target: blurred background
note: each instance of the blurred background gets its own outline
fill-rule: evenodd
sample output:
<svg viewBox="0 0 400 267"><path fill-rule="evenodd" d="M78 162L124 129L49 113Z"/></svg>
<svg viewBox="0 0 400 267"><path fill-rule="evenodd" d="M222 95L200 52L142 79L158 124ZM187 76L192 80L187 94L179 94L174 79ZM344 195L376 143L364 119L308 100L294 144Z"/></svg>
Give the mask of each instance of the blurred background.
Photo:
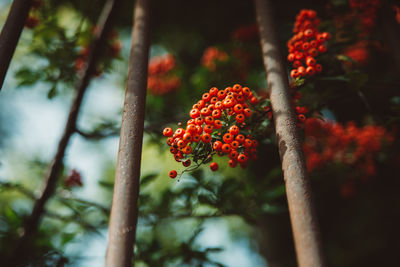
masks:
<svg viewBox="0 0 400 267"><path fill-rule="evenodd" d="M162 131L167 125L176 128L178 123L189 119L188 113L204 92L215 86L221 89L238 83L248 87L261 97L268 96L253 2L240 0L200 1L151 1L151 41L137 236L135 248L135 266L268 266L272 267L297 266L279 156L272 125L259 142L258 158L246 168L230 168L225 158L216 159L220 166L218 172L213 172L206 166L174 180L167 176L171 169L181 171L185 168L172 157ZM292 36L297 14L303 9L314 9L321 20L319 28L333 36L327 43L327 52L316 57L324 70L298 86L302 98L294 105L307 108L305 123L299 124L326 255L331 266L398 266L400 211L400 161L398 133L400 114L400 30L400 1L303 0L299 1L274 1L275 26L279 34L283 56L288 56L287 42ZM31 212L35 197L43 187L44 177L63 131L74 94L77 72L81 70L96 29L96 23L105 2L35 0L6 77L0 96L0 263L11 253L25 219ZM134 1L123 1L106 46L84 98L75 133L68 144L56 190L47 204L30 250L23 252L25 260L22 266L103 266L107 242L107 232L119 138L119 132L128 66ZM0 28L4 25L12 1L0 0ZM287 62L288 74L293 67Z"/></svg>

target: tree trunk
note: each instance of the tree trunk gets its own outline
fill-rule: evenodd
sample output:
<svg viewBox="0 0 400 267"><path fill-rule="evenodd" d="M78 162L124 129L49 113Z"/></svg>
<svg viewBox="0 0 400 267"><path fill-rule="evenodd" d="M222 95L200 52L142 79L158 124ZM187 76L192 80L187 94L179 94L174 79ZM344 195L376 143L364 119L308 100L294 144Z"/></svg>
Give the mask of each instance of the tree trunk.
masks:
<svg viewBox="0 0 400 267"><path fill-rule="evenodd" d="M270 91L271 102L275 124L280 156L281 158L290 215L298 263L300 267L316 267L325 266L325 262L320 239L320 233L312 199L310 184L307 174L304 155L303 154L302 147L298 132L295 114L291 102L291 98L285 66L282 56L279 50L279 45L274 23L273 25L271 0L255 0L255 4L260 32L262 50L267 79Z"/></svg>
<svg viewBox="0 0 400 267"><path fill-rule="evenodd" d="M29 11L32 5L33 0L14 0L5 23L0 34L0 91L2 87L11 60L19 40L22 31L29 14Z"/></svg>
<svg viewBox="0 0 400 267"><path fill-rule="evenodd" d="M114 189L109 228L109 240L106 258L106 266L113 267L132 266L133 250L136 234L136 229L138 217L138 207L137 207L139 192L140 170L144 123L146 94L148 61L149 43L149 0L137 0L134 15L134 26L132 34L132 41L127 83L121 129Z"/></svg>

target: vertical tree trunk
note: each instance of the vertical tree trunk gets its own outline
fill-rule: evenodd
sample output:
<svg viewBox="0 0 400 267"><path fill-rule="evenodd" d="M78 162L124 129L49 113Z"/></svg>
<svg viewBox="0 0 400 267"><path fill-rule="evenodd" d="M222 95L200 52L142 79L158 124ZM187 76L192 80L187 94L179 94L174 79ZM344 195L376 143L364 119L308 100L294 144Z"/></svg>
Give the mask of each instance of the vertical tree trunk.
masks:
<svg viewBox="0 0 400 267"><path fill-rule="evenodd" d="M285 65L279 50L279 45L276 32L276 28L273 22L271 1L267 0L255 0L255 5L260 32L262 50L267 79L270 90L272 108L275 122L278 143L285 183L289 209L298 263L300 267L314 267L325 266L325 262L320 239L320 234L311 194L310 184L307 175L305 161L299 136L297 127L295 114L292 106Z"/></svg>
<svg viewBox="0 0 400 267"><path fill-rule="evenodd" d="M13 55L19 40L22 31L28 16L33 0L14 0L5 23L0 34L0 90L1 90L8 68Z"/></svg>
<svg viewBox="0 0 400 267"><path fill-rule="evenodd" d="M114 189L109 228L109 240L106 258L106 266L113 267L131 266L132 262L138 216L138 207L137 207L139 192L140 170L144 123L147 80L149 40L149 0L137 0L134 12L134 26L132 34L132 41L127 83L121 129Z"/></svg>
<svg viewBox="0 0 400 267"><path fill-rule="evenodd" d="M104 7L98 22L99 30L95 35L88 58L84 65L83 69L78 73L79 77L76 87L76 94L71 106L63 134L59 142L56 154L53 159L48 170L42 192L39 197L35 202L32 212L25 222L23 232L21 237L18 241L11 255L10 266L15 266L15 262L19 262L25 258L21 255L21 251L27 251L31 238L36 232L46 204L49 199L54 193L56 186L63 164L64 155L71 136L76 130L76 124L83 98L90 80L95 72L96 65L102 51L103 52L112 27L113 20L116 14L118 0L108 0ZM25 255L30 253L24 253Z"/></svg>

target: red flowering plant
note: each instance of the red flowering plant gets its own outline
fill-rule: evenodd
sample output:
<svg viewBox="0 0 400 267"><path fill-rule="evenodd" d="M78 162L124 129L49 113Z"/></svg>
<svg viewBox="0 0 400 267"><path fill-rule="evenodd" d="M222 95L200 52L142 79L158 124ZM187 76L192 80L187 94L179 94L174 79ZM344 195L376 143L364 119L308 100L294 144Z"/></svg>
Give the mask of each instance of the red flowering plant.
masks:
<svg viewBox="0 0 400 267"><path fill-rule="evenodd" d="M167 143L170 147L170 151L177 162L182 162L183 166L187 168L183 172L195 170L203 164L211 163L209 168L213 171L217 171L219 167L216 162L212 162L214 156L227 157L229 166L233 168L239 165L243 168L247 167L247 162L257 158L257 149L258 143L257 138L265 136L265 132L270 129L270 118L266 115L270 112L269 105L269 100L256 97L252 91L247 87L243 87L238 84L223 90L213 87L207 92L202 95L202 99L195 103L189 113L191 119L187 121L185 128L179 128L174 131L171 127L164 128L163 134L167 139ZM177 171L173 170L169 174L172 179L177 176Z"/></svg>
<svg viewBox="0 0 400 267"><path fill-rule="evenodd" d="M154 95L163 95L177 90L180 86L181 82L178 76L174 71L176 68L176 62L175 57L171 54L164 54L166 55L154 57L150 60L148 70L148 91Z"/></svg>

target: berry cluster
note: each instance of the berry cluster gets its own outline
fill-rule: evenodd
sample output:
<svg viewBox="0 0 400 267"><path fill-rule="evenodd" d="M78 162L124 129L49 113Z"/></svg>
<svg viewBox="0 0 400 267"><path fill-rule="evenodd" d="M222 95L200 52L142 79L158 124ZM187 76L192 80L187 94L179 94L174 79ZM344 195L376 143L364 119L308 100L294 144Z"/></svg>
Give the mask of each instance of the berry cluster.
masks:
<svg viewBox="0 0 400 267"><path fill-rule="evenodd" d="M339 163L347 165L356 166L361 174L371 176L375 174L374 156L382 149L382 143L392 143L394 140L392 134L388 133L386 129L380 126L369 125L359 128L352 122L347 123L345 126L338 123L326 122L319 119L315 119L311 118L306 121L305 126L305 141L303 147L307 160L307 168L310 171L320 168L329 163Z"/></svg>
<svg viewBox="0 0 400 267"><path fill-rule="evenodd" d="M215 62L224 62L228 60L228 55L225 51L221 50L216 47L208 47L204 52L201 60L201 64L209 70L211 71L215 71L217 66Z"/></svg>
<svg viewBox="0 0 400 267"><path fill-rule="evenodd" d="M78 186L81 187L83 186L81 174L76 170L74 169L73 168L71 172L68 176L64 181L64 184L69 188Z"/></svg>
<svg viewBox="0 0 400 267"><path fill-rule="evenodd" d="M349 3L350 8L352 9L359 14L361 26L363 27L363 31L366 33L370 31L373 27L375 25L376 17L377 10L381 4L381 0L350 0Z"/></svg>
<svg viewBox="0 0 400 267"><path fill-rule="evenodd" d="M170 92L174 91L180 87L181 82L178 76L172 73L176 66L176 62L174 56L171 54L165 54L167 55L152 58L149 63L148 74L148 88L151 93L155 95L163 95Z"/></svg>
<svg viewBox="0 0 400 267"><path fill-rule="evenodd" d="M107 46L106 48L108 53L111 58L117 58L119 55L122 47L122 43L121 42L118 38L118 34L114 29L110 34L107 42ZM84 64L88 57L90 52L90 49L88 45L84 45L80 50L78 56L75 61L75 70L78 71L82 69L84 65ZM96 68L95 76L100 76L102 73L102 69L99 65ZM97 34L95 33L99 30L98 26L94 26L92 30L92 35Z"/></svg>
<svg viewBox="0 0 400 267"><path fill-rule="evenodd" d="M233 32L232 37L233 39L238 41L245 42L256 40L259 38L259 34L258 25L256 24L250 24L252 25L243 26L238 28Z"/></svg>
<svg viewBox="0 0 400 267"><path fill-rule="evenodd" d="M34 11L30 13L25 23L25 27L32 29L36 27L40 22L40 21L39 17L34 14L33 12L39 9L42 5L43 4L41 0L34 0L32 3L32 11Z"/></svg>
<svg viewBox="0 0 400 267"><path fill-rule="evenodd" d="M234 86L221 90L215 87L211 88L208 93L204 93L201 100L194 104L189 114L191 118L187 123L186 128L178 128L175 132L169 127L164 129L163 135L168 137L167 143L170 147L170 151L174 156L175 160L182 163L184 167L189 167L193 161L196 165L193 169L199 167L201 164L211 162L213 155L223 156L227 155L229 158L229 166L233 168L239 164L242 168L245 168L248 160L253 160L257 158L257 151L258 141L253 137L259 130L260 122L266 120L266 115L265 108L258 98L254 96L251 90L247 87L243 87L236 83ZM214 171L218 170L219 165L215 162L210 163L210 169ZM174 178L178 175L174 169L170 173L170 178Z"/></svg>
<svg viewBox="0 0 400 267"><path fill-rule="evenodd" d="M322 71L322 66L316 62L315 58L318 54L325 53L327 50L326 41L331 38L331 34L327 32L319 32L318 27L320 23L320 20L314 10L309 10L303 9L296 17L296 21L293 30L294 35L287 43L289 53L287 59L291 62L294 69L291 70L290 74L292 78L311 76Z"/></svg>
<svg viewBox="0 0 400 267"><path fill-rule="evenodd" d="M361 65L365 65L368 62L370 55L368 48L368 42L365 40L361 40L355 43L356 44L351 45L344 49L343 54L350 58L352 60L356 63ZM349 66L353 65L351 64L352 62L347 61L343 62L348 66Z"/></svg>

